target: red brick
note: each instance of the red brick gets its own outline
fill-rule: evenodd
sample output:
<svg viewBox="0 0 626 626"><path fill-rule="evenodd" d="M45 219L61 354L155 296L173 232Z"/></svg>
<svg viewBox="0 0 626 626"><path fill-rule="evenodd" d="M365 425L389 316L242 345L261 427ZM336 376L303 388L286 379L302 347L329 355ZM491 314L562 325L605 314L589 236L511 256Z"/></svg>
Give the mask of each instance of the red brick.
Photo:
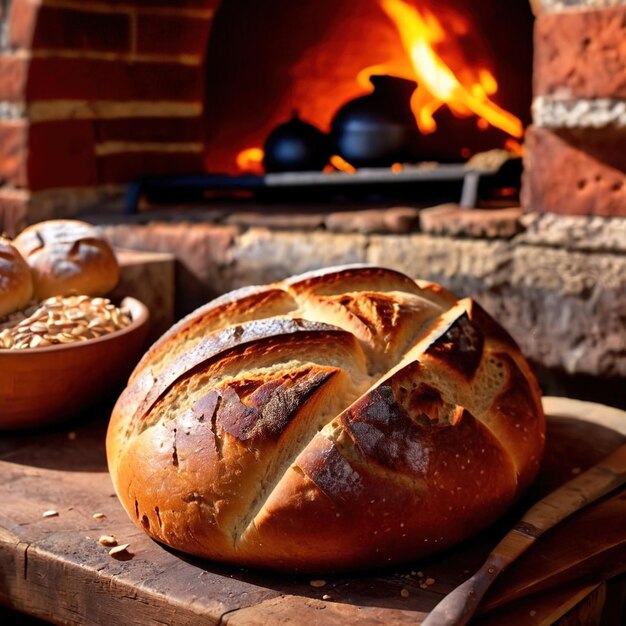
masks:
<svg viewBox="0 0 626 626"><path fill-rule="evenodd" d="M35 58L31 62L27 92L27 98L37 100L62 99L148 100L203 101L203 68L169 63L131 63L85 59L51 58Z"/></svg>
<svg viewBox="0 0 626 626"><path fill-rule="evenodd" d="M534 92L536 96L553 95L563 98L626 98L626 5L612 8L584 11L574 11L540 15L535 22Z"/></svg>
<svg viewBox="0 0 626 626"><path fill-rule="evenodd" d="M626 164L623 158L624 130L621 137L614 137L612 141L604 134L591 129L579 132L587 136L565 137L546 129L530 127L527 132L525 142L524 168L522 194L522 204L525 209L531 211L575 215L626 216Z"/></svg>
<svg viewBox="0 0 626 626"><path fill-rule="evenodd" d="M203 57L206 52L208 37L213 19L201 19L196 17L174 16L140 12L137 17L137 53L186 54L191 54Z"/></svg>
<svg viewBox="0 0 626 626"><path fill-rule="evenodd" d="M204 130L203 118L197 117L193 118L137 118L97 120L95 123L97 142L109 141L129 141L178 142L202 142Z"/></svg>
<svg viewBox="0 0 626 626"><path fill-rule="evenodd" d="M16 194L14 190L0 187L0 233L5 233L12 237L16 235L28 225L28 216L29 200L27 194Z"/></svg>
<svg viewBox="0 0 626 626"><path fill-rule="evenodd" d="M100 183L116 183L127 182L143 176L158 175L195 174L203 172L202 153L174 152L170 153L160 152L129 152L108 155L98 157L98 178Z"/></svg>
<svg viewBox="0 0 626 626"><path fill-rule="evenodd" d="M89 120L64 120L33 124L30 129L28 168L28 183L31 190L73 186L91 186L97 183L97 175L94 147L94 135L93 122Z"/></svg>
<svg viewBox="0 0 626 626"><path fill-rule="evenodd" d="M127 6L131 4L138 7L161 8L192 9L200 10L213 9L217 9L223 0L101 0L101 3L113 5L123 5ZM78 3L84 2L84 0L74 0Z"/></svg>
<svg viewBox="0 0 626 626"><path fill-rule="evenodd" d="M28 152L28 123L25 121L4 120L0 122L0 179L4 182L9 182L14 185L23 187L26 183L26 160Z"/></svg>
<svg viewBox="0 0 626 626"><path fill-rule="evenodd" d="M114 52L130 52L131 46L131 32L130 15L126 13L108 13L83 11L63 8L43 6L40 10L32 42L32 49L73 50L88 50Z"/></svg>
<svg viewBox="0 0 626 626"><path fill-rule="evenodd" d="M40 7L40 5L28 0L13 0L10 6L9 19L9 36L8 40L11 48L19 48L30 49Z"/></svg>
<svg viewBox="0 0 626 626"><path fill-rule="evenodd" d="M28 75L29 63L28 59L20 58L6 54L0 54L0 100L15 102L23 100L25 93Z"/></svg>

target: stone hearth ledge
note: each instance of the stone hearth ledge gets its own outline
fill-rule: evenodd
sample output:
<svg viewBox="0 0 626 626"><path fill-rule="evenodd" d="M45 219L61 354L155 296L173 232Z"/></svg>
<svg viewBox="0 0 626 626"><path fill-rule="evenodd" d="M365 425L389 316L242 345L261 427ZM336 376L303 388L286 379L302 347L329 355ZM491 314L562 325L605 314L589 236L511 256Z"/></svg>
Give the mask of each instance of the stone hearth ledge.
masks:
<svg viewBox="0 0 626 626"><path fill-rule="evenodd" d="M268 283L294 274L327 266L354 263L372 263L400 270L411 276L438 282L462 296L471 295L512 333L527 356L539 365L575 374L624 377L626 373L626 249L614 245L610 251L595 250L588 252L553 245L574 241L578 247L582 241L565 237L541 244L536 223L531 235L522 234L511 239L463 239L419 233L396 235L391 234L335 233L323 231L273 231L267 228L254 227L246 230L232 226L161 222L144 225L126 224L102 226L103 230L118 247L171 252L177 259L177 288L179 315L222 293L244 285Z"/></svg>

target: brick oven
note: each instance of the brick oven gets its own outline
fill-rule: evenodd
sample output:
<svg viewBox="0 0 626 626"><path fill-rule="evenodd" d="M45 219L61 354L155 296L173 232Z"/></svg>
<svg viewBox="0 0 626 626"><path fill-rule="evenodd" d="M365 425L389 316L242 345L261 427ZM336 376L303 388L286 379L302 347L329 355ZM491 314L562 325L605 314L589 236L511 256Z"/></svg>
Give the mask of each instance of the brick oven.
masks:
<svg viewBox="0 0 626 626"><path fill-rule="evenodd" d="M354 4L346 1L292 4L278 0L250 7L240 0L128 1L10 0L2 4L0 111L1 152L0 165L0 209L6 229L11 232L26 222L73 211L121 192L123 184L143 175L197 174L204 171L236 173L235 156L240 149L261 144L274 125L286 119L294 107L318 125L328 128L332 114L342 103L365 91L356 81L358 71L383 59L393 71L406 71L406 53L377 0ZM508 88L500 91L498 104L513 112L520 130L529 121L531 44L530 39L531 15L525 0L517 0L515 44L502 26L509 13L492 0L481 0L470 25L450 21L459 32L476 29L465 52L478 64L490 57L489 65L506 80ZM422 160L455 157L458 161L472 154L458 135L471 135L478 148L501 147L508 135L491 127L461 122L449 113L433 141L424 133ZM285 78L297 71L302 74L287 90ZM305 21L306 36L292 37ZM363 45L363 32L371 32L366 50ZM454 0L451 7L464 7L464 0ZM424 6L437 6L430 0Z"/></svg>
<svg viewBox="0 0 626 626"><path fill-rule="evenodd" d="M221 61L240 33L231 14L245 3L240 0L2 0L0 7L0 228L14 234L30 221L88 212L119 246L173 252L178 260L179 314L217 294L244 284L263 282L330 263L369 262L384 264L443 283L460 293L472 293L510 330L540 369L580 378L549 378L570 390L597 389L598 376L622 386L626 371L626 6L625 0L531 0L533 18L527 2L450 2L451 7L477 6L474 39L488 48L503 88L499 105L516 116L523 132L524 169L520 208L510 200L469 212L452 205L421 210L408 203L382 211L343 211L330 203L303 214L288 206L276 211L251 203L232 214L224 204L203 204L185 212L164 210L124 218L119 212L127 183L145 175L173 176L232 170L235 153L258 144L294 104L273 88L265 101L251 92L235 103L227 95L242 74L260 90L265 80L248 68L253 58L268 56L257 47L272 39L281 15L264 9L278 2L258 3L245 28L252 34L231 64ZM312 49L306 34L329 23L322 13L355 3L338 2L302 2L303 14L293 27L303 48ZM356 96L340 81L343 64L319 57L314 60L293 50L300 67L337 71L330 83L318 77L319 90L336 86L346 98ZM517 137L494 134L493 145L480 143L492 132L473 125L477 148L510 146ZM457 143L460 121L449 115L448 133L439 145L455 147L457 157L466 146ZM321 126L329 123L331 110L309 106L303 112ZM531 123L530 56L534 54ZM410 4L437 8L438 2L416 0ZM294 88L306 105L307 85ZM277 81L290 71L277 64ZM626 404L623 388L616 403Z"/></svg>

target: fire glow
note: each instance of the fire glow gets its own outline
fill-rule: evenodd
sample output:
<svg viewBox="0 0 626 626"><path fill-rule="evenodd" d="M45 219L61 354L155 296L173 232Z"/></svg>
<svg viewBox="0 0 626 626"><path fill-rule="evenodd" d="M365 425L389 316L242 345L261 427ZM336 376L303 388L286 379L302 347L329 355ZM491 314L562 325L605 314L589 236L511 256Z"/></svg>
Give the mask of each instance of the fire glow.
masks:
<svg viewBox="0 0 626 626"><path fill-rule="evenodd" d="M434 50L437 45L449 40L450 36L432 13L426 10L421 11L401 0L381 0L380 6L395 26L411 62L414 74L407 77L417 80L418 86L412 97L411 105L418 127L423 134L433 133L437 127L433 115L441 106L446 105L457 115L463 117L475 114L482 120L516 138L523 137L523 126L519 119L490 100L489 96L497 93L498 87L496 79L488 68L465 68L466 80L462 81ZM458 33L466 32L467 26L460 16L454 16L450 31ZM378 65L373 68L366 68L361 76L377 73L394 73L392 68L387 68L383 65Z"/></svg>
<svg viewBox="0 0 626 626"><path fill-rule="evenodd" d="M524 129L521 120L494 102L490 97L498 92L499 85L492 71L483 63L470 63L462 47L471 46L471 37L478 37L468 19L449 9L444 11L437 17L425 4L437 5L430 0L422 0L419 8L404 0L377 0L381 10L389 19L397 34L397 46L390 60L363 68L354 78L365 92L371 91L370 75L385 74L417 81L417 86L411 98L411 106L420 134L429 135L437 131L435 113L445 106L458 118L476 116L475 125L484 132L491 126L501 130L510 136L504 142L504 147L518 154L522 149L516 140L523 137ZM263 151L260 147L243 149L236 157L238 170L257 174L262 173ZM351 172L355 168L338 156L334 156L335 162L330 161L325 170ZM308 120L322 128L327 129L327 120L316 120L312 115ZM471 156L471 150L464 148L464 158ZM335 110L344 103L337 101Z"/></svg>

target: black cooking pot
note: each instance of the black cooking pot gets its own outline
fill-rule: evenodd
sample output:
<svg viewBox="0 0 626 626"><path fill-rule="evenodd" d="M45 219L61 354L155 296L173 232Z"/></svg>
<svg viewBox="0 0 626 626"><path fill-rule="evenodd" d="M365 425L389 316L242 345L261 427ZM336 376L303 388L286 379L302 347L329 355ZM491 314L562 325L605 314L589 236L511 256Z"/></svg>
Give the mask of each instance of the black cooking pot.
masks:
<svg viewBox="0 0 626 626"><path fill-rule="evenodd" d="M369 94L353 99L339 109L331 123L331 136L333 151L355 167L389 166L397 162L411 161L420 137L410 105L410 99L418 84L414 81L386 75L375 75L370 77L374 90Z"/></svg>
<svg viewBox="0 0 626 626"><path fill-rule="evenodd" d="M291 120L276 127L267 138L264 148L264 165L266 172L305 171L321 171L328 162L330 155L330 146L328 136L316 127L300 119L295 111Z"/></svg>

